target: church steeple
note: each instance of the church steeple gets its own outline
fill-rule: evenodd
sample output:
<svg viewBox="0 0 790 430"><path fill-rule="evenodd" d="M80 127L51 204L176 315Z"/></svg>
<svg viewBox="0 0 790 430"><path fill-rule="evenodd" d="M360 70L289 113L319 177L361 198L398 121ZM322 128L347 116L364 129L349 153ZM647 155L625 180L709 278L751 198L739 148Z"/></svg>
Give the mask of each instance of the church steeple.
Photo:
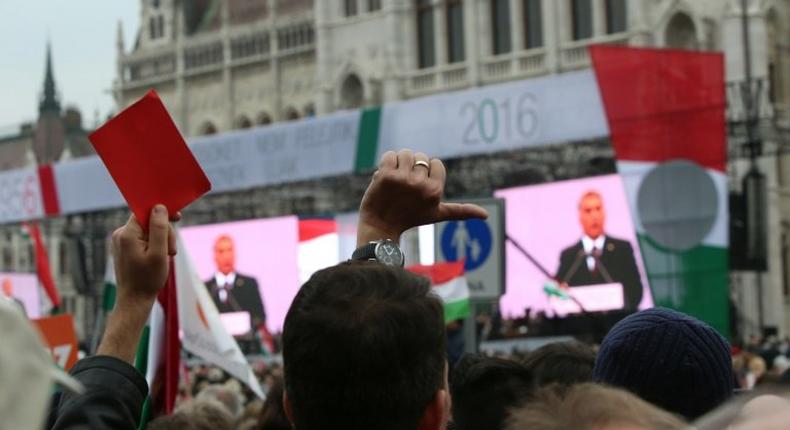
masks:
<svg viewBox="0 0 790 430"><path fill-rule="evenodd" d="M42 95L39 106L39 112L42 113L48 111L60 112L61 106L57 95L53 72L52 69L51 50L51 46L49 42L47 42L46 57L46 63L45 76Z"/></svg>

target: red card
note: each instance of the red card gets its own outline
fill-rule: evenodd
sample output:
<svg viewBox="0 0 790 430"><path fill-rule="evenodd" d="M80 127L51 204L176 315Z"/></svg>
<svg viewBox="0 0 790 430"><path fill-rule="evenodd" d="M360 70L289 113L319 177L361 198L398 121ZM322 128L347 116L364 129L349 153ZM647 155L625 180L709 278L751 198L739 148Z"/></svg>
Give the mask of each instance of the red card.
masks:
<svg viewBox="0 0 790 430"><path fill-rule="evenodd" d="M172 215L211 189L211 184L186 144L156 92L151 90L139 100L103 125L89 136L90 140L143 229L147 231L150 211L157 204L164 204Z"/></svg>

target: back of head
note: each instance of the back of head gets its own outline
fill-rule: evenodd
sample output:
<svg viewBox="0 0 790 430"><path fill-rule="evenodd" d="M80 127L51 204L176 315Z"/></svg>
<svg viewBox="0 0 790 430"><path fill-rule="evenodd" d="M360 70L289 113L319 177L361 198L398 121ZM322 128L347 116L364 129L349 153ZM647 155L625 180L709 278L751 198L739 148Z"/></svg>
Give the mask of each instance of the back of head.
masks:
<svg viewBox="0 0 790 430"><path fill-rule="evenodd" d="M508 426L508 430L529 430L533 429L550 430L606 430L610 429L675 430L687 429L687 425L680 419L642 400L626 391L590 383L585 383L572 386L553 385L541 388L532 400L514 412Z"/></svg>
<svg viewBox="0 0 790 430"><path fill-rule="evenodd" d="M558 342L545 345L530 353L524 361L524 365L530 370L535 378L537 385L542 386L554 383L569 385L592 381L592 376L595 359L595 354L590 347L579 342Z"/></svg>
<svg viewBox="0 0 790 430"><path fill-rule="evenodd" d="M267 393L267 397L260 412L258 419L258 428L266 430L290 430L292 427L284 411L283 398L283 394L284 390L283 383L281 378L275 377L274 383Z"/></svg>
<svg viewBox="0 0 790 430"><path fill-rule="evenodd" d="M476 355L466 355L459 362L453 371L450 387L453 404L453 422L458 430L491 430L502 429L511 409L529 398L533 394L534 386L532 374L522 365L514 361L498 358L492 358Z"/></svg>
<svg viewBox="0 0 790 430"><path fill-rule="evenodd" d="M371 262L348 262L317 272L298 292L286 316L283 333L283 355L285 374L285 386L295 427L301 430L324 428L365 429L415 429L425 409L445 385L446 343L442 303L431 293L428 280L402 270Z"/></svg>
<svg viewBox="0 0 790 430"><path fill-rule="evenodd" d="M646 400L671 412L693 419L701 416L720 405L731 396L735 385L729 346L726 340L710 326L694 318L672 310L661 308L653 308L631 315L615 325L602 342L596 361L593 376L595 381L625 388Z"/></svg>
<svg viewBox="0 0 790 430"><path fill-rule="evenodd" d="M196 399L185 403L179 406L172 415L160 417L152 421L147 428L150 430L232 430L234 425L234 419L223 404L216 400L210 399Z"/></svg>
<svg viewBox="0 0 790 430"><path fill-rule="evenodd" d="M233 390L223 385L213 384L200 391L196 398L199 400L206 399L216 400L222 404L234 419L240 416L243 407L241 395Z"/></svg>

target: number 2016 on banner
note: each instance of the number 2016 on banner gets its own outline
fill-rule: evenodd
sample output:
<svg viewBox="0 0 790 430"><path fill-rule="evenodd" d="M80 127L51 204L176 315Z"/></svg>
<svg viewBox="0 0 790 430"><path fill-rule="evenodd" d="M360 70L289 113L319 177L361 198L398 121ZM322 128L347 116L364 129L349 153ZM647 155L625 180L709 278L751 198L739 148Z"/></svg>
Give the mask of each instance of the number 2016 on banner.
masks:
<svg viewBox="0 0 790 430"><path fill-rule="evenodd" d="M537 99L533 94L525 93L518 97L509 97L498 102L490 98L486 98L478 103L470 101L462 105L460 109L460 114L466 125L463 134L463 143L469 145L478 144L482 142L491 144L500 139L529 139L536 134L538 127L538 112L536 107Z"/></svg>

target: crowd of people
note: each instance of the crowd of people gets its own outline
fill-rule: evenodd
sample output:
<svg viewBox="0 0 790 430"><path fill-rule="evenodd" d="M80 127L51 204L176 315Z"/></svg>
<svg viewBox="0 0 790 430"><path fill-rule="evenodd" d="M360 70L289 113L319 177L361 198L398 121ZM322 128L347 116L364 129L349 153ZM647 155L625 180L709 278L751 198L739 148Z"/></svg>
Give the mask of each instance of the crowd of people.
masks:
<svg viewBox="0 0 790 430"><path fill-rule="evenodd" d="M366 260L346 262L317 272L301 287L286 316L282 337L282 364L258 369L267 397L257 402L240 384L217 369L196 365L183 385L175 412L150 421L148 429L297 429L407 429L411 430L534 429L687 429L692 425L699 429L785 429L790 424L790 402L782 394L748 391L759 384L780 388L779 378L774 386L765 365L770 360L774 374L786 365L787 345L774 341L759 342L737 351L713 328L694 318L669 309L655 308L635 313L618 322L595 348L581 343L552 343L517 359L468 354L451 368L447 360L447 339L442 302L432 293L429 281L399 267ZM179 218L161 206L154 207L146 233L133 217L113 234L113 251L119 288L117 300L96 355L79 360L70 373L82 385L80 390L64 390L39 414L51 429L137 429L149 386L133 365L135 350L154 301L168 274L168 256L176 252L171 222ZM386 239L397 242L401 233L415 226L447 220L486 217L485 210L475 205L442 202L446 172L440 160L406 150L385 153L361 202L358 245ZM15 412L4 405L0 417Z"/></svg>

